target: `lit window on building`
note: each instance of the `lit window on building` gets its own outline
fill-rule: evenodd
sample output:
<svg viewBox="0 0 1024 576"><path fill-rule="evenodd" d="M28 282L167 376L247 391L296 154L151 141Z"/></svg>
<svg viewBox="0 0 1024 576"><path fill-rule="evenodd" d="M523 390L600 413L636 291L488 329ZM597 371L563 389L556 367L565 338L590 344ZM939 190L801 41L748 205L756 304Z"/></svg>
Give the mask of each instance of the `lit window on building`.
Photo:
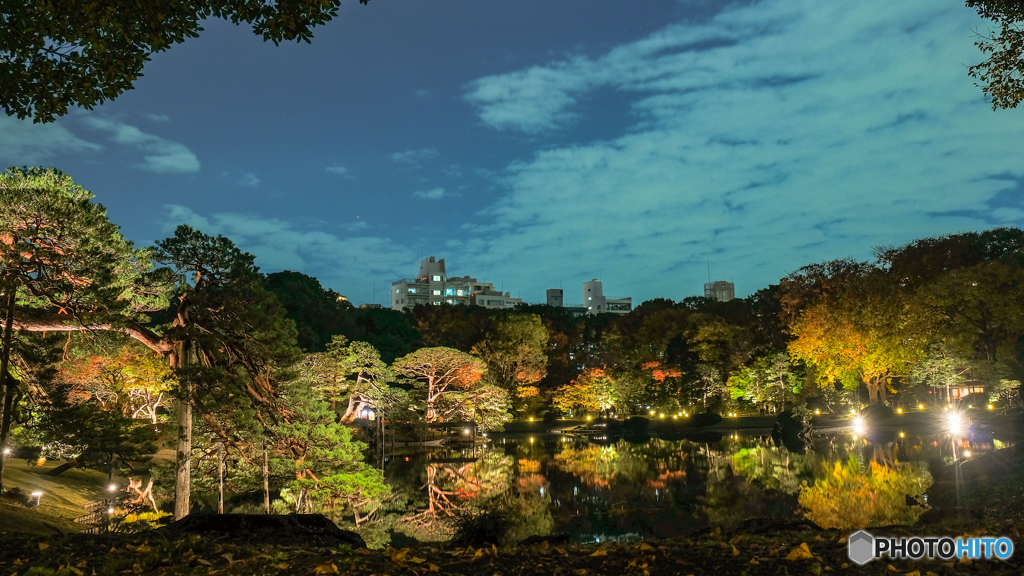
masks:
<svg viewBox="0 0 1024 576"><path fill-rule="evenodd" d="M437 296L441 295L441 291L439 290L433 290L433 295Z"/></svg>
<svg viewBox="0 0 1024 576"><path fill-rule="evenodd" d="M437 275L434 275L433 277L433 281L441 281L441 276Z"/></svg>

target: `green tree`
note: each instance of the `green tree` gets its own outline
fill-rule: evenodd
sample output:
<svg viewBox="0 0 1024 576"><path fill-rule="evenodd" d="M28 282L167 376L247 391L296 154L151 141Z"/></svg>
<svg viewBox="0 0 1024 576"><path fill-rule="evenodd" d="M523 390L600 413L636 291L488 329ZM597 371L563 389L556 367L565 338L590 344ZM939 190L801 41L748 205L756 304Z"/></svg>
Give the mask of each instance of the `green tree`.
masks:
<svg viewBox="0 0 1024 576"><path fill-rule="evenodd" d="M280 410L275 370L293 363L298 357L293 323L285 318L285 311L272 293L267 290L251 255L240 250L227 238L209 236L182 224L175 231L175 236L157 243L157 260L168 265L179 280L179 290L175 297L174 319L163 337L169 346L170 364L179 383L177 458L175 498L175 519L188 515L190 491L190 460L193 406L197 409L212 431L226 443L231 441L227 428L218 416L228 406L237 406L244 400L254 410L253 415L265 429L273 424Z"/></svg>
<svg viewBox="0 0 1024 576"><path fill-rule="evenodd" d="M527 387L531 388L545 376L547 359L544 352L548 339L548 332L538 315L528 314L504 313L495 320L483 340L473 347L472 352L483 360L487 366L487 379L493 384L522 399L536 395L536 390L522 390Z"/></svg>
<svg viewBox="0 0 1024 576"><path fill-rule="evenodd" d="M130 89L152 54L162 51L202 32L201 21L211 17L227 19L236 24L251 24L255 33L277 44L283 40L310 41L313 27L324 23L335 17L341 0L297 0L286 2L207 0L168 1L164 0L141 2L130 5L108 0L56 0L48 2L5 2L1 13L4 33L0 37L0 104L8 114L21 118L32 117L38 122L49 122L66 113L70 105L78 105L89 109Z"/></svg>
<svg viewBox="0 0 1024 576"><path fill-rule="evenodd" d="M384 483L382 473L364 463L362 455L366 445L352 440L350 430L336 421L336 413L319 397L308 381L298 379L286 384L281 399L290 414L288 420L271 428L278 443L271 464L274 475L285 481L284 487L291 492L295 512L310 512L318 510L317 506L336 504L341 500L356 509L371 500L390 494L390 488Z"/></svg>
<svg viewBox="0 0 1024 576"><path fill-rule="evenodd" d="M777 411L782 411L786 401L800 392L804 378L803 372L793 365L789 355L784 351L760 357L751 364L740 369L731 376L728 381L729 392L734 399L743 399L757 406L774 406Z"/></svg>
<svg viewBox="0 0 1024 576"><path fill-rule="evenodd" d="M147 461L155 449L153 442L156 436L152 427L125 415L118 411L105 409L96 401L72 403L65 398L53 398L54 404L42 411L37 426L43 446L51 455L70 459L69 462L50 471L50 475L56 476L73 467L88 467L107 473L109 481L116 467L130 473L135 472L132 464Z"/></svg>
<svg viewBox="0 0 1024 576"><path fill-rule="evenodd" d="M159 294L135 291L151 264L148 251L134 249L107 218L103 207L92 202L93 195L56 170L35 168L23 170L13 168L0 175L0 288L4 325L0 355L0 383L4 388L0 437L0 449L5 448L10 430L16 383L9 375L10 360L16 312L24 311L17 323L19 329L44 330L80 329L84 326L107 321L111 316L128 315L148 309L160 302Z"/></svg>
<svg viewBox="0 0 1024 576"><path fill-rule="evenodd" d="M317 279L298 272L284 271L267 275L266 287L275 294L287 312L287 317L296 323L297 333L297 343L302 350L308 353L323 352L333 336L339 334L351 334L355 329L352 316L353 307L344 297L332 290L325 290Z"/></svg>
<svg viewBox="0 0 1024 576"><path fill-rule="evenodd" d="M1024 21L1024 6L1018 0L967 0L965 5L976 9L981 16L989 19L999 26L998 34L990 32L982 35L979 41L975 43L982 53L989 55L986 60L968 68L969 75L977 80L985 95L992 98L993 109L1002 108L1015 108L1024 98L1024 30L1021 25Z"/></svg>

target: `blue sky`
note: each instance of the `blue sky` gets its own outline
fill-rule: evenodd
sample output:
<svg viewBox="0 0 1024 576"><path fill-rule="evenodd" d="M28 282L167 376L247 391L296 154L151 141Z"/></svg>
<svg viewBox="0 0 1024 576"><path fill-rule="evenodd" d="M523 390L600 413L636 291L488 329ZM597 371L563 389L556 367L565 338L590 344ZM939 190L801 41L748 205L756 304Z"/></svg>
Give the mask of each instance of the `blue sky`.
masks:
<svg viewBox="0 0 1024 576"><path fill-rule="evenodd" d="M180 222L227 236L256 257L264 271L302 270L358 303L387 300L391 280L413 275L422 257L445 258L451 275L473 274L531 302L543 301L545 288L562 286L572 302L582 282L599 276L609 297L680 298L701 293L707 277L735 281L738 295L750 294L808 263L850 256L868 260L873 248L941 234L1024 224L1024 169L1021 164L1024 111L993 111L965 70L982 58L972 43L988 24L959 1L863 1L777 0L730 3L695 0L373 0L367 6L346 0L336 20L315 30L312 45L265 43L247 28L209 20L202 35L154 56L134 90L90 111L78 110L47 126L0 116L0 164L57 166L94 193L128 237L142 246L169 235Z"/></svg>

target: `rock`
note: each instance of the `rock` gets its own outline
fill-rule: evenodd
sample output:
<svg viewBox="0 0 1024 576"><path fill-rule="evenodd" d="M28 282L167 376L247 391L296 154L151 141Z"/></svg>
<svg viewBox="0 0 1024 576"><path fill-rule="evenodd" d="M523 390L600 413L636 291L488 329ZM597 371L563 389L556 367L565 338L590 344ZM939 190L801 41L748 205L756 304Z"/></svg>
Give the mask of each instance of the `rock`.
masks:
<svg viewBox="0 0 1024 576"><path fill-rule="evenodd" d="M631 416L622 423L622 428L628 432L633 432L646 431L650 425L650 421L648 418L641 416Z"/></svg>
<svg viewBox="0 0 1024 576"><path fill-rule="evenodd" d="M692 416L691 421L695 427L704 427L719 424L723 420L720 415L709 411L704 413L696 414Z"/></svg>
<svg viewBox="0 0 1024 576"><path fill-rule="evenodd" d="M13 487L2 494L2 498L11 502L17 504L27 507L31 507L35 504L29 495L23 493L21 489L17 487Z"/></svg>
<svg viewBox="0 0 1024 576"><path fill-rule="evenodd" d="M256 544L267 544L287 546L296 545L323 547L347 545L354 549L365 548L365 543L359 534L341 530L332 521L320 514L262 515L248 514L229 514L221 515L193 514L157 530L157 532L170 538L196 534L238 542Z"/></svg>
<svg viewBox="0 0 1024 576"><path fill-rule="evenodd" d="M879 423L890 420L895 419L896 415L892 408L884 404L876 403L868 406L862 410L860 415L863 420L868 423Z"/></svg>
<svg viewBox="0 0 1024 576"><path fill-rule="evenodd" d="M560 545L569 543L570 539L568 534L556 534L558 535L541 536L537 535L533 535L521 541L516 545L520 546L526 546L546 543L550 545Z"/></svg>

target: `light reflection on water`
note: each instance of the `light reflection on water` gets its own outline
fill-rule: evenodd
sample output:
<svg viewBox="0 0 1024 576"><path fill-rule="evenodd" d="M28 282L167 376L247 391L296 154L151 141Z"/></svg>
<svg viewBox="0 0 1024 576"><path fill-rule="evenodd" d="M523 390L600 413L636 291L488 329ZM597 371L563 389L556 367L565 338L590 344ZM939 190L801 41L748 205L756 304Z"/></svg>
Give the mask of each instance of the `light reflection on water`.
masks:
<svg viewBox="0 0 1024 576"><path fill-rule="evenodd" d="M994 449L992 439L975 442L900 433L884 438L867 438L846 434L817 435L799 452L775 445L770 438L731 433L716 442L652 439L640 441L598 440L561 435L499 438L492 447L476 451L477 462L444 463L444 459L467 459L471 452L420 454L391 458L386 474L398 493L405 489L419 490L417 510L406 513L391 526L395 532L422 541L447 540L453 532L452 520L464 511L477 512L494 506L515 517L511 542L531 535L567 534L579 541L603 541L649 536L670 536L711 526L732 527L750 518L809 519L824 527L852 528L913 523L926 508L911 504L909 498L921 501L932 482L932 470L970 452L975 455Z"/></svg>

